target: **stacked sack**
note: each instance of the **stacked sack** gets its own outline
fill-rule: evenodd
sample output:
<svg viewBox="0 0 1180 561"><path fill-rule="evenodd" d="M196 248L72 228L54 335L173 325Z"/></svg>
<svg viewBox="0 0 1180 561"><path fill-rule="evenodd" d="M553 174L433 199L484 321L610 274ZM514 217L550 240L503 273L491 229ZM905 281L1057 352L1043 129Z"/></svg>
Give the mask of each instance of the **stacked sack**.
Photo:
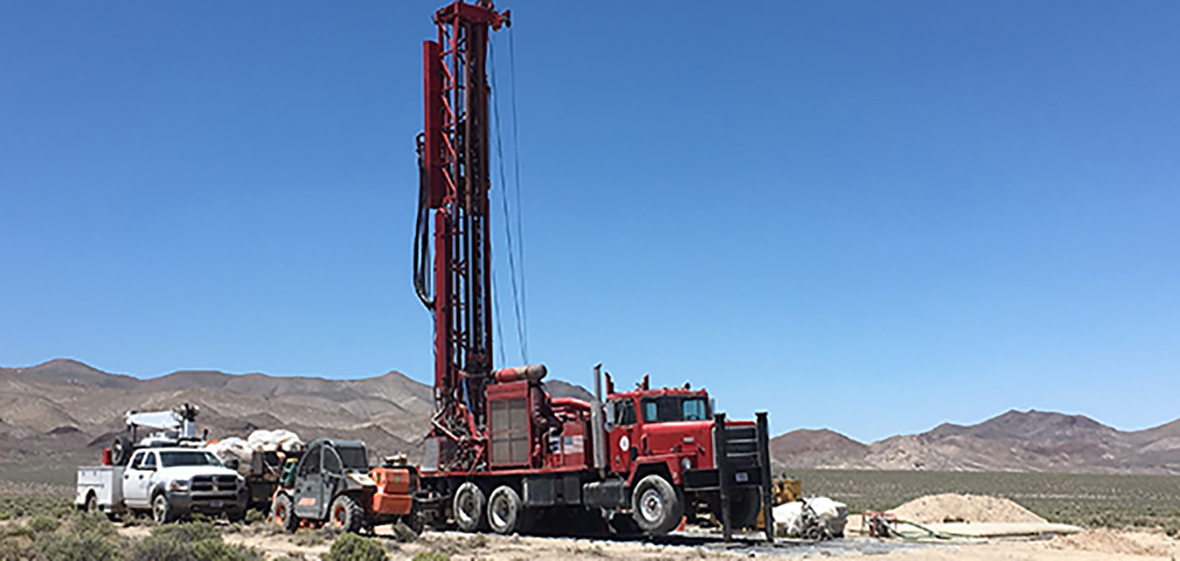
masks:
<svg viewBox="0 0 1180 561"><path fill-rule="evenodd" d="M303 444L298 435L291 431L283 429L271 430L256 430L249 435L247 440L250 446L256 451L271 452L281 451L287 453L302 449Z"/></svg>
<svg viewBox="0 0 1180 561"><path fill-rule="evenodd" d="M260 455L259 462L263 462L262 455L271 452L291 453L302 449L303 443L297 434L285 429L271 430L257 430L253 432L244 440L238 437L230 437L217 441L210 442L205 445L205 449L212 453L225 465L232 465L236 462L236 469L243 477L248 477L261 469L255 463L255 457Z"/></svg>
<svg viewBox="0 0 1180 561"><path fill-rule="evenodd" d="M246 476L250 475L252 468L254 450L247 441L237 437L229 437L224 439L207 443L205 449L215 455L223 465L230 466L236 462L236 469L241 475Z"/></svg>
<svg viewBox="0 0 1180 561"><path fill-rule="evenodd" d="M815 497L782 504L773 508L775 527L775 534L779 536L819 540L843 537L847 519L847 506L843 503L838 502L826 497Z"/></svg>

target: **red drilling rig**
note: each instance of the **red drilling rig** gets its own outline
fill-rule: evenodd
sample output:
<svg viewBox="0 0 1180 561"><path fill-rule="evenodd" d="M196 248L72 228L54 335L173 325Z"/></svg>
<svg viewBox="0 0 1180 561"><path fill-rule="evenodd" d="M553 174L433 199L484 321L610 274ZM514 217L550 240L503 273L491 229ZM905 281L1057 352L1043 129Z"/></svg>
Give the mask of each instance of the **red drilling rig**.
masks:
<svg viewBox="0 0 1180 561"><path fill-rule="evenodd" d="M417 139L420 187L414 254L414 287L434 317L435 411L420 471L421 490L417 501L424 517L437 525L452 522L464 531L492 530L499 533L547 529L560 533L601 528L608 521L617 531L670 532L686 519L712 518L721 523L728 539L731 528L751 527L760 511L771 529L771 481L765 412L754 421L726 421L703 390L683 388L650 389L646 375L635 391L616 393L608 373L604 401L601 367L594 367L594 401L551 397L540 382L547 373L543 364L495 370L492 350L489 119L486 68L489 33L510 24L509 11L497 12L489 0L473 4L458 1L435 12L437 39L424 41L425 129Z"/></svg>

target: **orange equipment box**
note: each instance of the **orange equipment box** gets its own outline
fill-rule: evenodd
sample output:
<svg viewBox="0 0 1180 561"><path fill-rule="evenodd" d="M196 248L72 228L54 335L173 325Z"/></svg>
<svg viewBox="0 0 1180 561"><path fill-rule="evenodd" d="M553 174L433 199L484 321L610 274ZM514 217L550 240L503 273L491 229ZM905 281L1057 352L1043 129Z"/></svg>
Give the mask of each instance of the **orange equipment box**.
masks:
<svg viewBox="0 0 1180 561"><path fill-rule="evenodd" d="M370 470L370 478L376 481L378 492L391 495L407 495L414 492L411 488L412 480L410 468L377 467Z"/></svg>
<svg viewBox="0 0 1180 561"><path fill-rule="evenodd" d="M378 514L384 514L403 515L408 514L412 511L413 497L409 495L392 495L381 493L373 493L373 499L372 512Z"/></svg>

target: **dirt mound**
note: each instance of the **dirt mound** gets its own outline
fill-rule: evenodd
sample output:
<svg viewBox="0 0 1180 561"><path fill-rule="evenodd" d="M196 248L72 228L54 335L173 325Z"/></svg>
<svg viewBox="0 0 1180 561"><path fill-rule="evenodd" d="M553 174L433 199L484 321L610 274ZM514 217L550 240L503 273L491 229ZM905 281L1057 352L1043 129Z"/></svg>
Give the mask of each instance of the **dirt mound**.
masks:
<svg viewBox="0 0 1180 561"><path fill-rule="evenodd" d="M1129 536L1109 529L1102 528L1087 531L1074 535L1056 537L1048 543L1049 547L1056 549L1067 549L1087 551L1108 554L1119 554L1143 556L1164 556L1169 553L1165 548L1155 545L1141 543Z"/></svg>
<svg viewBox="0 0 1180 561"><path fill-rule="evenodd" d="M919 523L931 523L954 522L1043 523L1047 521L1009 499L978 495L941 494L925 496L906 503L892 510L899 518Z"/></svg>

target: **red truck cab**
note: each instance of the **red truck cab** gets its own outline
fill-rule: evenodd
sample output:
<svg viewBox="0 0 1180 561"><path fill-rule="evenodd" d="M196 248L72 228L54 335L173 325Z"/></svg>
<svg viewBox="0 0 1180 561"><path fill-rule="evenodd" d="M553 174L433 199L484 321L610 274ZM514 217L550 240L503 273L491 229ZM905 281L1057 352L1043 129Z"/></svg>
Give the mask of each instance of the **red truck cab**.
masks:
<svg viewBox="0 0 1180 561"><path fill-rule="evenodd" d="M669 481L683 500L676 508L691 518L705 512L720 513L719 482L722 476L716 449L718 423L713 402L705 389L691 389L687 383L684 387L650 389L648 376L644 377L635 390L616 393L608 373L606 384L605 430L608 472L623 480L634 497L643 479L654 474ZM733 527L752 525L760 507L759 486L763 478L757 458L758 432L755 422L722 420L729 449L725 457L740 459L727 463L726 478L735 484L730 501Z"/></svg>
<svg viewBox="0 0 1180 561"><path fill-rule="evenodd" d="M680 474L693 468L713 468L711 429L713 425L711 404L706 391L681 388L666 388L653 390L641 389L607 396L608 450L610 471L617 474L633 474L637 465L658 462L666 465L676 484L680 483Z"/></svg>

